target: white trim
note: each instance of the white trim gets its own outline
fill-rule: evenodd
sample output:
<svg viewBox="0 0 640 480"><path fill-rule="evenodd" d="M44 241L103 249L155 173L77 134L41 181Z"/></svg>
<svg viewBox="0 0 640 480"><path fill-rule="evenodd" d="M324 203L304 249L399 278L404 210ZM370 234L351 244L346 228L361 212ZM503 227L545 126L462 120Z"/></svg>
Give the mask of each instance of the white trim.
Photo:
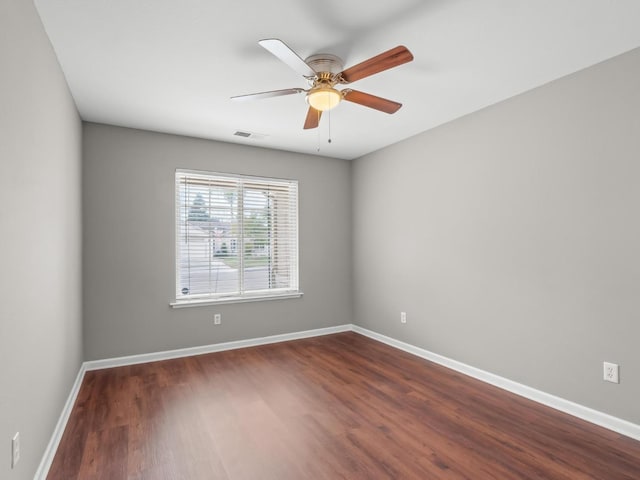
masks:
<svg viewBox="0 0 640 480"><path fill-rule="evenodd" d="M519 383L421 348L352 324L352 331L368 337L409 353L441 365L513 393L571 415L640 441L640 426L630 422L556 396Z"/></svg>
<svg viewBox="0 0 640 480"><path fill-rule="evenodd" d="M80 367L74 383L68 397L43 456L34 477L34 480L45 480L48 474L63 434L77 397L86 371L84 362Z"/></svg>
<svg viewBox="0 0 640 480"><path fill-rule="evenodd" d="M303 296L303 292L299 291L297 292L293 292L278 294L251 295L241 296L233 296L214 298L209 298L185 300L176 300L168 304L173 308L182 308L203 306L212 305L236 303L242 303L260 301L276 300L283 299L298 298Z"/></svg>
<svg viewBox="0 0 640 480"><path fill-rule="evenodd" d="M127 356L100 360L88 361L84 363L86 371L151 362L204 354L250 347L288 341L344 332L351 331L353 327L349 324L337 326L317 329L269 336L194 347L158 352Z"/></svg>

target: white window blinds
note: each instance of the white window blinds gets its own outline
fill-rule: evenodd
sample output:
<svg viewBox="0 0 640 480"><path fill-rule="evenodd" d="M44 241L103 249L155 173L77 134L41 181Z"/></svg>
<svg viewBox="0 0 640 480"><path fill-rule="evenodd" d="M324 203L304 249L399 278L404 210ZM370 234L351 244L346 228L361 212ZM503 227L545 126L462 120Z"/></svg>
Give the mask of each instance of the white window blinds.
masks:
<svg viewBox="0 0 640 480"><path fill-rule="evenodd" d="M296 181L177 170L176 177L176 301L220 300L237 297L243 298L285 295L298 292L298 198Z"/></svg>

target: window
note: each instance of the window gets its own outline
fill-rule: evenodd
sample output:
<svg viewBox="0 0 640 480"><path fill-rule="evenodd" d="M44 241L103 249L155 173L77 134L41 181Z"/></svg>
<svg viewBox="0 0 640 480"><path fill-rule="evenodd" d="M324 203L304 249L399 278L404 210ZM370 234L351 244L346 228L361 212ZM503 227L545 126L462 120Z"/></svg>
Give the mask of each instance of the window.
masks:
<svg viewBox="0 0 640 480"><path fill-rule="evenodd" d="M171 305L180 306L196 303L251 300L301 295L298 288L298 216L297 181L212 173L176 170L176 302Z"/></svg>

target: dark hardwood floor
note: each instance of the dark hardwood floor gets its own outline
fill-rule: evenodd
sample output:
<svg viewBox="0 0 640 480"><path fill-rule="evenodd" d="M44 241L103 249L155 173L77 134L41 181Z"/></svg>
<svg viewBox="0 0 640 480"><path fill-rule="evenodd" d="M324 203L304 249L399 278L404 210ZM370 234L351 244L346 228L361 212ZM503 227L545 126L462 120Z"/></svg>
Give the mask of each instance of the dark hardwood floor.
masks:
<svg viewBox="0 0 640 480"><path fill-rule="evenodd" d="M249 479L253 480L318 479L636 479L640 479L640 443L353 333L347 333L270 345L97 371L87 373L51 469L48 479Z"/></svg>

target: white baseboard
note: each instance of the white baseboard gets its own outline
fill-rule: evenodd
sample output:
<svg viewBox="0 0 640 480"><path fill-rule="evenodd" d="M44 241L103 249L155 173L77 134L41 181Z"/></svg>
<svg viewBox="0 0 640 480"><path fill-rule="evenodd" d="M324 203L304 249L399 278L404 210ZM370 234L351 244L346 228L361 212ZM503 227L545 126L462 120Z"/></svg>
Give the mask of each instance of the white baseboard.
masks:
<svg viewBox="0 0 640 480"><path fill-rule="evenodd" d="M68 421L80 389L86 369L84 363L80 367L74 383L62 411L48 445L42 458L39 466L33 480L45 480L47 476Z"/></svg>
<svg viewBox="0 0 640 480"><path fill-rule="evenodd" d="M485 382L539 403L603 427L640 441L640 425L636 424L547 393L491 373L412 345L352 324L352 331L425 359Z"/></svg>
<svg viewBox="0 0 640 480"><path fill-rule="evenodd" d="M68 421L86 371L130 365L223 351L307 338L349 331L357 333L480 380L534 401L640 441L640 425L609 415L541 391L412 345L352 324L337 326L270 336L181 349L84 362L81 366L73 386L33 480L45 480Z"/></svg>
<svg viewBox="0 0 640 480"><path fill-rule="evenodd" d="M120 357L100 360L88 361L84 363L86 371L93 370L145 363L223 351L269 344L326 335L336 333L351 331L353 327L349 324L337 326L317 329L243 340L166 351Z"/></svg>

